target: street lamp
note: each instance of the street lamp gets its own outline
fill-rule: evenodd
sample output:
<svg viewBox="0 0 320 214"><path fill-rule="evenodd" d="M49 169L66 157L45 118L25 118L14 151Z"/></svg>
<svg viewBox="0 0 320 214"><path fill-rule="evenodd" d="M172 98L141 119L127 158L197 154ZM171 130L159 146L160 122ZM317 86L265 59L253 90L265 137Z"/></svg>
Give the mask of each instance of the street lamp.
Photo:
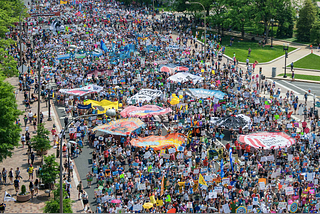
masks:
<svg viewBox="0 0 320 214"><path fill-rule="evenodd" d="M48 94L48 105L49 103L48 108L48 121L52 121L51 116L51 101L50 103L51 99L51 87L49 87Z"/></svg>
<svg viewBox="0 0 320 214"><path fill-rule="evenodd" d="M271 42L271 46L269 47L273 48L273 24L275 20L273 19L270 20L270 21L272 25L272 33Z"/></svg>
<svg viewBox="0 0 320 214"><path fill-rule="evenodd" d="M287 78L286 71L286 60L288 57L288 52L287 52L289 48L289 43L284 43L283 45L283 49L285 52L285 64L284 69L285 67L285 73L283 77L283 78Z"/></svg>
<svg viewBox="0 0 320 214"><path fill-rule="evenodd" d="M206 50L206 34L207 30L206 21L206 10L202 3L198 2L191 2L187 1L184 3L189 5L192 4L198 4L202 6L204 11L204 18L205 32L204 37L205 35L204 46L204 65L206 61L206 53L207 55Z"/></svg>
<svg viewBox="0 0 320 214"><path fill-rule="evenodd" d="M68 155L68 182L71 182L70 171L70 155L71 143L69 142L67 143Z"/></svg>

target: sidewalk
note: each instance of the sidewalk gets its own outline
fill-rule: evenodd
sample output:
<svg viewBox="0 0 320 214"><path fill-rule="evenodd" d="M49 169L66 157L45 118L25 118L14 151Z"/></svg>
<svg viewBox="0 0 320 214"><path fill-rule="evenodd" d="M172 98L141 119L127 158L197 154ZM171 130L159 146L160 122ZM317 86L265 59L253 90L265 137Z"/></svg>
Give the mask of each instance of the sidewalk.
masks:
<svg viewBox="0 0 320 214"><path fill-rule="evenodd" d="M27 150L27 145L23 148L20 146L14 149L12 157L9 157L2 162L1 168L5 167L9 174L9 172L12 167L14 172L18 166L20 169L22 178L20 181L20 191L22 185L26 185L27 191L29 191L29 183L27 170L28 166L28 158L26 154ZM39 194L29 201L24 203L12 202L5 202L6 206L6 212L11 213L43 213L43 209L46 201L50 200L47 193L43 190L39 190ZM18 90L18 86L19 80L15 77L6 79L8 82L17 88L16 92L18 93L16 95L17 99L18 109L24 112L25 110L25 106L22 102L24 98L23 93ZM52 128L56 120L54 111L51 112L52 121L47 121L48 115L48 109L46 106L45 102L42 102L40 111L44 114L43 122L45 123L45 127L50 131ZM71 184L73 188L72 187L71 194L71 199L76 202L72 204L73 212L78 212L84 209L81 202L77 200L77 193L76 186L73 179ZM0 185L0 194L1 198L3 198L6 190L11 196L15 194L14 185ZM34 163L34 177L33 182L37 178L36 174L39 167L41 163L41 158L36 156ZM28 113L26 112L19 117L22 124L22 130L21 134L26 132L25 131L23 116ZM31 109L32 113L37 113L37 103L31 104ZM27 124L29 127L30 137L33 138L33 126ZM55 154L56 156L56 149L52 148L48 151L48 155ZM58 130L59 129L58 124L56 124ZM50 133L50 138L52 141L52 137ZM59 163L59 159L55 160ZM7 177L7 181L9 184L9 180ZM54 196L51 194L51 198ZM52 105L52 110L54 109ZM12 197L16 198L15 196Z"/></svg>

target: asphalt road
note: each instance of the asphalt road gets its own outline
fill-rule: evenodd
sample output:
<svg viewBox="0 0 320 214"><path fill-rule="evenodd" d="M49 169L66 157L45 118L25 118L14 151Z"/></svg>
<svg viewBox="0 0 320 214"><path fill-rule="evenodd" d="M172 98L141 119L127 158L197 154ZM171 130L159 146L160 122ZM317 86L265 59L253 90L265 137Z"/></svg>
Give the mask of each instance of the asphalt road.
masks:
<svg viewBox="0 0 320 214"><path fill-rule="evenodd" d="M320 84L311 83L299 82L287 80L276 80L275 82L280 84L293 90L298 93L303 95L306 92L310 90L312 91L310 92L316 95L316 96L320 96Z"/></svg>

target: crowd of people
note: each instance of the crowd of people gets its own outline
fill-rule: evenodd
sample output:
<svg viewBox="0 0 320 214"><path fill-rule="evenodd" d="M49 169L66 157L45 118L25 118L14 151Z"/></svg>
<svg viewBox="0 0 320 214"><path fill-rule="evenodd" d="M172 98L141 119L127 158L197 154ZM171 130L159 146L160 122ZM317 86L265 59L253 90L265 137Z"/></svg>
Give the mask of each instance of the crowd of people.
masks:
<svg viewBox="0 0 320 214"><path fill-rule="evenodd" d="M159 213L174 212L186 213L217 212L277 213L286 212L318 212L320 195L319 176L319 139L318 133L320 122L306 95L303 99L289 91L281 92L274 82L264 79L255 67L256 63L248 63L244 68L238 65L235 52L233 61L220 61L219 57L225 50L220 35L211 35L208 39L208 48L205 54L198 31L191 29L192 20L172 14L157 16L146 7L128 7L116 1L39 1L31 1L30 13L53 13L54 17L33 16L26 18L25 31L16 34L14 30L7 34L8 38L20 38L28 44L24 55L19 55L19 46L12 45L10 53L19 61L27 65L28 69L20 73L20 90L25 92L25 103L27 111L34 100L53 98L56 105L63 106L70 118L65 120L65 126L72 120L67 137L72 142L71 151L72 159L81 155L83 144L89 144L92 151L91 171L85 176L88 189L94 189L94 195L89 195L80 181L77 190L87 212L108 213L122 212L126 213L143 212ZM131 106L143 107L147 105L154 105L170 110L167 114L140 119L146 124L143 128L120 137L114 134L98 132L95 128L102 124L107 125L123 118L121 111ZM158 149L133 146L131 140L162 135L180 133L185 139L179 147ZM278 145L276 135L267 148L242 143L239 136L262 132L283 133L295 141L287 146ZM114 115L107 114L73 119L80 115L98 114L101 108L81 108L88 100L117 102ZM103 89L96 93L71 95L60 89L80 89L91 84ZM159 92L159 96L143 95L149 98L131 99L144 88ZM206 91L219 91L224 95L219 98L213 95L188 93L189 89L202 89ZM30 112L24 116L25 126L29 122L36 130L37 115ZM181 68L185 68L190 75L186 78L171 79ZM30 141L27 133L21 136L22 146ZM73 170L73 163L66 161L65 170ZM59 141L59 133L52 131L53 141ZM67 145L63 144L63 153L67 156ZM30 149L30 158L32 167L34 156ZM41 69L40 86L37 73ZM31 96L27 94L32 87L34 91ZM41 98L34 95L41 90ZM31 182L30 190L35 188ZM69 195L70 186L66 185ZM161 69L165 66L170 69Z"/></svg>

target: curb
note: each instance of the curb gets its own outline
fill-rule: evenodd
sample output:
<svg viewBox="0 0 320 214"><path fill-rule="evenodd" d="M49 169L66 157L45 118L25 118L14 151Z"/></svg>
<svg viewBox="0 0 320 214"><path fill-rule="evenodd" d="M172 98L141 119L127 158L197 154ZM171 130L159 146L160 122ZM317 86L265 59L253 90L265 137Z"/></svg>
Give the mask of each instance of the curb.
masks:
<svg viewBox="0 0 320 214"><path fill-rule="evenodd" d="M294 70L303 71L307 71L316 72L320 72L320 70L310 69L298 68L294 68ZM285 69L285 67L282 67L282 69ZM290 69L290 67L287 67L287 69Z"/></svg>
<svg viewBox="0 0 320 214"><path fill-rule="evenodd" d="M267 65L279 60L285 56L283 55L270 61L269 62L259 63L256 65ZM290 55L296 52L297 51L298 51L302 48L298 48L288 53L288 55ZM234 60L230 57L224 54L223 55L224 57L232 61ZM247 65L246 64L245 62L240 62L239 60L239 64L243 65Z"/></svg>
<svg viewBox="0 0 320 214"><path fill-rule="evenodd" d="M296 79L292 80L291 78L287 78L275 77L266 77L267 79L282 80L286 80L292 82L300 82L309 83L320 84L320 81L314 81L308 80Z"/></svg>

